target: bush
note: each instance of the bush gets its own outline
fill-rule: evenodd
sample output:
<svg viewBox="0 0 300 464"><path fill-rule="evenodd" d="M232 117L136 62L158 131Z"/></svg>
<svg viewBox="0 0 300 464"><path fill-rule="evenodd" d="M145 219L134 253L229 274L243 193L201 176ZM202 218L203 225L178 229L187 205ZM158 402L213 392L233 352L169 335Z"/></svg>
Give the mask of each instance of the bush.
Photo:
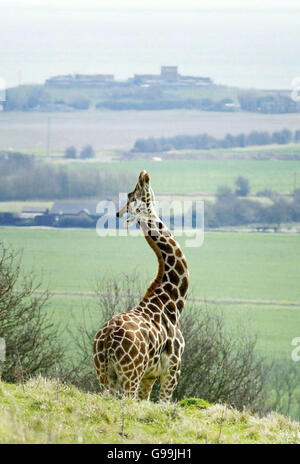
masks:
<svg viewBox="0 0 300 464"><path fill-rule="evenodd" d="M211 403L225 403L241 410L246 407L256 411L262 411L265 403L265 386L269 369L264 365L264 360L256 354L256 338L245 331L240 329L235 332L226 328L222 313L207 307L187 304L181 318L181 329L185 339L186 345L182 361L181 375L178 386L175 392L175 399L180 400L186 397L199 397Z"/></svg>
<svg viewBox="0 0 300 464"><path fill-rule="evenodd" d="M268 400L269 407L273 410L275 410L279 413L289 417L295 420L300 420L300 370L298 365L290 359L277 361L272 370L271 374L268 379L268 388L270 392Z"/></svg>
<svg viewBox="0 0 300 464"><path fill-rule="evenodd" d="M57 329L50 320L45 309L49 296L48 291L39 291L39 286L31 275L23 276L22 272L20 255L0 241L0 337L5 339L6 347L6 360L0 367L3 380L7 382L22 382L31 376L41 373L49 376L56 366L63 361L63 352L58 339Z"/></svg>

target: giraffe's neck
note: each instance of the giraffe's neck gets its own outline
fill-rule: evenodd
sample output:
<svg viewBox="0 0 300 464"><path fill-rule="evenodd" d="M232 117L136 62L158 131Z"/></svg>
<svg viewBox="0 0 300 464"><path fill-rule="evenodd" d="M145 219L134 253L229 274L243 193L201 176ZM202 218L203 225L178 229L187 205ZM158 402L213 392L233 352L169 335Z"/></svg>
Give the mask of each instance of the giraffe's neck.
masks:
<svg viewBox="0 0 300 464"><path fill-rule="evenodd" d="M148 288L142 301L155 298L159 298L162 303L162 310L167 312L173 322L177 322L184 305L187 293L189 282L189 273L187 264L183 253L179 245L175 240L171 233L155 213L152 213L150 218L139 222L141 228L150 247L154 250L158 260L158 272L155 278Z"/></svg>

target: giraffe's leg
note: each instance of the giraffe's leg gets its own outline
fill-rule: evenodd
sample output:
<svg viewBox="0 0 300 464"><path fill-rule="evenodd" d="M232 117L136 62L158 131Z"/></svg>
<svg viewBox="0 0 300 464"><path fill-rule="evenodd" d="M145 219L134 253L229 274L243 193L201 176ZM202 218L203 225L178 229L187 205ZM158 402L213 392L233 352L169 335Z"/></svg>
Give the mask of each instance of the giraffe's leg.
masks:
<svg viewBox="0 0 300 464"><path fill-rule="evenodd" d="M119 365L119 370L117 367L118 377L118 383L117 381L119 393L123 396L136 399L138 395L139 388L143 372L136 369L130 370L123 370Z"/></svg>
<svg viewBox="0 0 300 464"><path fill-rule="evenodd" d="M108 386L106 377L102 371L100 370L101 371L97 371L97 376L99 384L101 394L107 391L108 390Z"/></svg>
<svg viewBox="0 0 300 464"><path fill-rule="evenodd" d="M180 373L180 361L178 360L177 362L171 363L166 371L161 374L160 379L160 401L167 402L171 400L173 392L177 385L179 379Z"/></svg>
<svg viewBox="0 0 300 464"><path fill-rule="evenodd" d="M156 378L152 378L154 377L150 378L146 378L141 380L139 389L138 396L140 400L148 400L150 399L150 395L154 384L156 380Z"/></svg>
<svg viewBox="0 0 300 464"><path fill-rule="evenodd" d="M114 366L110 365L109 364L107 375L107 387L110 394L116 397L119 397L120 395L119 389L118 386L118 377L115 369Z"/></svg>
<svg viewBox="0 0 300 464"><path fill-rule="evenodd" d="M139 379L135 378L129 378L131 379L126 378L122 378L119 383L120 387L120 392L122 396L130 398L136 399L138 395L139 383Z"/></svg>
<svg viewBox="0 0 300 464"><path fill-rule="evenodd" d="M93 359L97 377L99 382L100 390L103 393L109 391L108 380L108 359L106 355L105 345L104 342L104 338L100 331L97 335L94 341L94 355Z"/></svg>
<svg viewBox="0 0 300 464"><path fill-rule="evenodd" d="M107 364L109 363L106 362L102 363L98 363L97 365L96 372L99 383L101 393L108 393L112 395L116 395L118 394L117 383L117 377L113 370L109 368Z"/></svg>
<svg viewBox="0 0 300 464"><path fill-rule="evenodd" d="M99 382L100 390L103 393L108 390L108 383L107 368L107 364L106 360L102 362L100 362L98 354L94 354L94 365L96 370L96 374Z"/></svg>

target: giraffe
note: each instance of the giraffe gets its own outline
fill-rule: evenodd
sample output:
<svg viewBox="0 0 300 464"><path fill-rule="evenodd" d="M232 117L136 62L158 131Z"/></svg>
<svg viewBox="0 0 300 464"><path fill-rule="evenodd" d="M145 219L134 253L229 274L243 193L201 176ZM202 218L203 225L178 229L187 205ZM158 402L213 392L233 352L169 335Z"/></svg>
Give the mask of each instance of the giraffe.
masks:
<svg viewBox="0 0 300 464"><path fill-rule="evenodd" d="M149 400L153 385L156 379L160 379L160 401L170 401L180 375L181 358L184 348L184 341L179 325L179 319L184 305L189 283L189 273L187 263L183 253L179 245L155 212L155 200L153 191L150 185L150 175L145 171L141 171L135 190L128 194L128 202L117 212L117 217L122 217L126 212L129 216L127 223L137 221L144 234L146 240L157 256L158 264L158 272L139 304L130 311L117 314L107 321L97 334L94 340L94 363L101 390L118 396L122 394L129 397L144 400Z"/></svg>

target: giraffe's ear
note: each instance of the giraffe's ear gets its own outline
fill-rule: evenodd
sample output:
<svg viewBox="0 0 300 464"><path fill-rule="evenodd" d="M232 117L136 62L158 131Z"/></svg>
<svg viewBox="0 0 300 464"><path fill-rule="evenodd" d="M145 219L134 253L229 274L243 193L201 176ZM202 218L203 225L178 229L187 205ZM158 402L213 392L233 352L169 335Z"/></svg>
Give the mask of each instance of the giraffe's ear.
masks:
<svg viewBox="0 0 300 464"><path fill-rule="evenodd" d="M146 172L144 177L144 181L147 183L151 182L150 181L150 177L149 173Z"/></svg>

